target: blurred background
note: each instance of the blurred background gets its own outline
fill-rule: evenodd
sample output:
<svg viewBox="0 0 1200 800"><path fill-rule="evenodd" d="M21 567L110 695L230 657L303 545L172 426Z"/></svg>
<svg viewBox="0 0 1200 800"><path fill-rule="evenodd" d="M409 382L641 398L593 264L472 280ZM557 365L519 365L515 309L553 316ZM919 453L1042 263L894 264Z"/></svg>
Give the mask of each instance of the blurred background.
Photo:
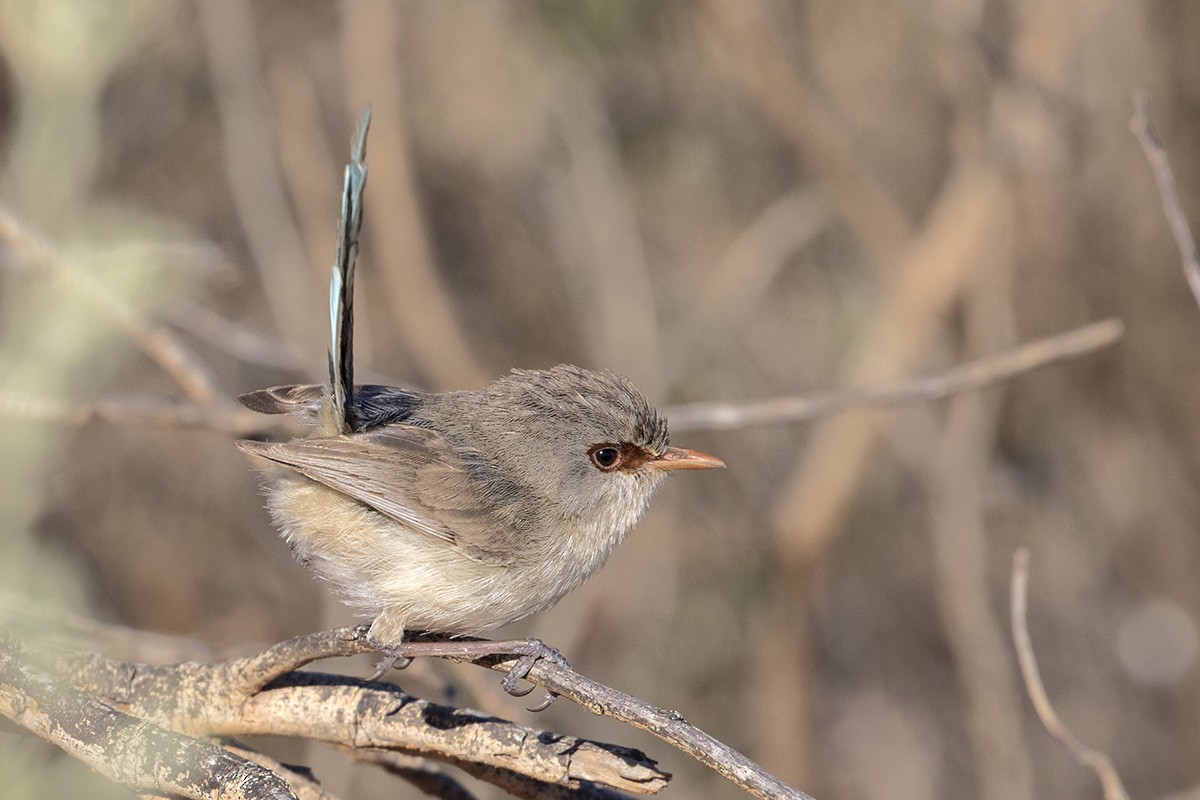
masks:
<svg viewBox="0 0 1200 800"><path fill-rule="evenodd" d="M1134 798L1200 797L1200 694L1196 667L1200 580L1200 312L1188 291L1148 166L1128 126L1134 89L1145 88L1191 219L1200 219L1200 5L1179 0L768 0L379 2L5 0L0 8L0 252L0 580L6 593L113 622L189 637L223 653L350 620L270 529L255 472L225 432L139 422L74 424L69 407L111 397L183 399L222 408L240 391L323 377L328 279L349 140L364 104L374 104L356 322L359 378L434 389L475 388L512 368L571 362L625 372L662 406L705 400L744 401L925 374L1110 315L1128 325L1119 346L985 391L899 410L848 413L811 423L677 433L673 442L721 455L730 469L669 480L638 530L597 577L550 612L504 631L546 638L587 675L673 709L817 798L1097 798L1097 785L1040 726L1020 685L1007 629L1007 593L1013 550L1031 547L1030 628L1050 696L1081 739L1110 753ZM662 743L562 702L534 718L481 670L422 663L393 677L407 688L555 730L642 747L677 775L667 796L733 798L742 792ZM0 728L0 776L15 797L128 797L48 746ZM309 764L343 798L416 797L415 789L317 748L267 741L285 759ZM180 369L176 341L208 372ZM366 672L368 661L320 666Z"/></svg>

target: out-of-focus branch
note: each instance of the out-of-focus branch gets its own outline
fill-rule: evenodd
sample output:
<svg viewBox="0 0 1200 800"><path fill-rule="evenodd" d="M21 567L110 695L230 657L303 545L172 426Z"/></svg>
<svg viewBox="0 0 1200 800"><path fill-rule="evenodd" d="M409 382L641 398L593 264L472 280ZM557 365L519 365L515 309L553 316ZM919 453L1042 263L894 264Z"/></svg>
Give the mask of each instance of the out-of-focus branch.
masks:
<svg viewBox="0 0 1200 800"><path fill-rule="evenodd" d="M296 432L296 420L286 416L267 416L233 405L212 406L148 397L108 398L85 404L79 404L26 393L0 390L0 415L36 421L73 425L82 425L94 422L210 430L243 437L262 435L269 432Z"/></svg>
<svg viewBox="0 0 1200 800"><path fill-rule="evenodd" d="M225 318L212 309L189 300L185 300L174 305L165 311L165 317L171 324L201 339L244 363L267 367L272 369L298 371L302 366L302 361L290 346L259 333L236 321Z"/></svg>
<svg viewBox="0 0 1200 800"><path fill-rule="evenodd" d="M376 190L366 198L366 214L376 221L368 237L383 268L377 275L394 310L391 323L399 331L426 381L438 388L483 385L487 372L474 356L450 292L438 270L421 205L409 149L405 111L402 105L404 72L397 56L405 49L401 39L401 16L408 6L349 0L340 3L343 25L341 42L347 99L355 112L367 101L371 103L376 123L371 169Z"/></svg>
<svg viewBox="0 0 1200 800"><path fill-rule="evenodd" d="M1029 549L1021 548L1014 553L1011 588L1011 620L1013 641L1027 692L1042 723L1048 732L1062 743L1079 764L1092 770L1100 781L1105 800L1130 800L1118 773L1107 755L1084 745L1060 719L1046 692L1040 673L1028 630L1027 617L1027 600Z"/></svg>
<svg viewBox="0 0 1200 800"><path fill-rule="evenodd" d="M1112 345L1122 337L1125 327L1119 319L1109 318L1074 330L1021 345L1015 348L962 365L932 376L862 388L814 393L740 404L696 403L666 409L672 431L703 429L731 429L762 425L798 422L839 412L852 407L875 406L890 406L934 400L984 387L1046 366L1059 361L1080 357Z"/></svg>
<svg viewBox="0 0 1200 800"><path fill-rule="evenodd" d="M1190 288L1196 301L1200 304L1200 256L1188 221L1181 207L1174 176L1167 154L1151 124L1148 95L1143 89L1134 94L1134 113L1130 121L1130 126L1140 143L1153 171L1168 224L1180 253L1184 272Z"/></svg>
<svg viewBox="0 0 1200 800"><path fill-rule="evenodd" d="M268 110L270 106L261 71L252 10L247 0L212 0L197 7L204 36L216 104L220 115L225 170L237 215L265 290L265 298L284 340L308 352L320 352L311 345L325 341L323 319L297 310L323 308L313 282L297 279L298 265L306 264L306 251L290 212L284 182L277 159L276 146Z"/></svg>
<svg viewBox="0 0 1200 800"><path fill-rule="evenodd" d="M27 226L6 209L0 208L0 240L10 247L20 262L41 270L89 302L107 317L184 390L191 399L199 403L209 403L223 397L206 367L166 326L153 323L122 298L114 294L84 271L68 261L50 242Z"/></svg>
<svg viewBox="0 0 1200 800"><path fill-rule="evenodd" d="M925 402L984 387L1062 361L1093 353L1119 341L1125 328L1120 319L1110 318L980 359L931 376L871 387L823 392L744 403L696 403L671 407L666 410L673 431L735 429L761 425L796 423L858 407L882 407ZM50 398L14 392L0 392L0 415L76 425L99 421L115 424L135 424L212 430L240 436L295 432L295 421L285 416L266 416L237 407L212 407L147 397L107 398L88 404L73 404Z"/></svg>
<svg viewBox="0 0 1200 800"><path fill-rule="evenodd" d="M207 800L298 800L285 781L273 772L216 746L115 710L92 695L56 681L19 660L9 638L0 634L0 714L66 751L106 777L137 790Z"/></svg>
<svg viewBox="0 0 1200 800"><path fill-rule="evenodd" d="M815 171L834 206L878 265L890 265L901 255L913 228L889 192L862 166L868 161L849 144L854 139L801 79L778 42L761 2L728 3L721 0L707 0L706 5L718 36L729 51L740 79L784 138L789 141L798 156Z"/></svg>
<svg viewBox="0 0 1200 800"><path fill-rule="evenodd" d="M938 198L928 214L921 232L912 239L894 271L894 280L871 330L864 333L847 371L849 385L868 385L887 380L915 367L951 305L959 296L970 272L969 267L984 242L989 241L996 216L995 208L1005 201L1004 181L997 169L966 153L946 178ZM801 573L818 558L839 530L839 524L870 461L871 451L884 427L878 411L867 410L826 420L815 428L778 504L775 527L778 548L786 568Z"/></svg>

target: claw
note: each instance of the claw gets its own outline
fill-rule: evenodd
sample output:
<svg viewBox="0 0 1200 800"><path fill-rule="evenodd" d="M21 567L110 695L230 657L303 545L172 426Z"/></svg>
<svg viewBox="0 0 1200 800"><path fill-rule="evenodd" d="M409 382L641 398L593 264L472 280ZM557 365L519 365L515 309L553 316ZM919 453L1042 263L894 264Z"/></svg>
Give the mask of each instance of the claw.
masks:
<svg viewBox="0 0 1200 800"><path fill-rule="evenodd" d="M544 711L553 703L557 696L551 692L547 691L543 700L539 705L527 709L528 711L534 713L538 713Z"/></svg>
<svg viewBox="0 0 1200 800"><path fill-rule="evenodd" d="M413 659L409 657L387 655L385 652L385 656L376 669L366 680L372 682L380 680L386 673L392 669L405 669L411 664Z"/></svg>
<svg viewBox="0 0 1200 800"><path fill-rule="evenodd" d="M534 653L526 653L517 662L508 672L502 681L502 688L509 694L516 697L523 697L532 691L534 687L522 690L517 688L517 682L527 676L539 656Z"/></svg>

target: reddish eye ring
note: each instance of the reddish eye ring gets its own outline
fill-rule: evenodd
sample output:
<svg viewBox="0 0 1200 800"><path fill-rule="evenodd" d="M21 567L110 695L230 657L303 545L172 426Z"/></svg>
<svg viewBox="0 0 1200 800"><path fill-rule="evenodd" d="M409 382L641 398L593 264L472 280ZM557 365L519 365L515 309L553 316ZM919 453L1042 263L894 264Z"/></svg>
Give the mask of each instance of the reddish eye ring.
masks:
<svg viewBox="0 0 1200 800"><path fill-rule="evenodd" d="M610 471L619 465L621 458L621 454L619 448L613 445L607 444L603 444L594 446L587 451L590 459L595 466L602 471Z"/></svg>

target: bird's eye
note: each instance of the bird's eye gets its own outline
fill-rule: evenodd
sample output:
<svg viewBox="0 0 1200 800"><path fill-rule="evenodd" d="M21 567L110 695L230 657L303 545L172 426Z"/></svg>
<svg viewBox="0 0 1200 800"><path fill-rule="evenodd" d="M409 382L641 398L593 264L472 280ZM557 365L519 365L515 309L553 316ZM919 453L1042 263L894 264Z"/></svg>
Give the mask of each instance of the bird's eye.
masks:
<svg viewBox="0 0 1200 800"><path fill-rule="evenodd" d="M605 444L595 446L588 451L589 456L594 465L598 468L605 471L613 469L620 462L620 452L617 447Z"/></svg>

